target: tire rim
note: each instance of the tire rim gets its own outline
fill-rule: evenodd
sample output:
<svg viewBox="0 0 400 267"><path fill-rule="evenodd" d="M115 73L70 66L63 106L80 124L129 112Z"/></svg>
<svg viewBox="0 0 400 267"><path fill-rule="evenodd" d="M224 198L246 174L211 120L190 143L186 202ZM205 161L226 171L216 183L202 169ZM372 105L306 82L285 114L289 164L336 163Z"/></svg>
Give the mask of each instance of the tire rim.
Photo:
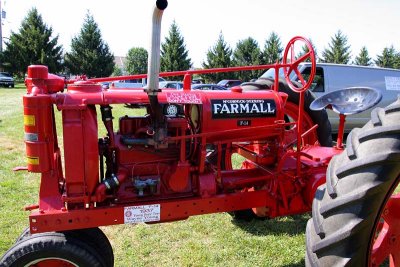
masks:
<svg viewBox="0 0 400 267"><path fill-rule="evenodd" d="M388 260L391 267L397 266L400 262L400 193L392 194L399 184L399 176L397 181L389 192L388 196L378 214L374 229L372 232L371 241L369 247L369 266L380 266Z"/></svg>
<svg viewBox="0 0 400 267"><path fill-rule="evenodd" d="M68 260L60 258L52 257L48 258L37 259L25 265L25 267L80 267Z"/></svg>

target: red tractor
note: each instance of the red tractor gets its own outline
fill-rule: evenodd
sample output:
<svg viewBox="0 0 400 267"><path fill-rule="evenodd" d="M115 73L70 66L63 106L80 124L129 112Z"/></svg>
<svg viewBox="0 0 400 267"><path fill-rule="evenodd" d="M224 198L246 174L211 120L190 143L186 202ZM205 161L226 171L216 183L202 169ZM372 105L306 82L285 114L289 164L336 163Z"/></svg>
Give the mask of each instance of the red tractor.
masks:
<svg viewBox="0 0 400 267"><path fill-rule="evenodd" d="M83 79L67 82L62 78L48 73L47 66L28 66L27 93L23 98L26 152L29 172L41 173L39 203L25 208L31 211L28 229L19 237L17 242L0 260L1 266L114 266L112 246L98 226L139 223L160 223L186 219L190 216L220 212L231 212L240 218L259 217L273 218L278 216L298 214L310 211L314 194L319 186L325 183L325 174L331 158L343 151L340 133L337 146L332 147L330 126L325 110L313 111L309 107L314 98L307 90L311 84L315 73L315 58L312 44L302 37L294 37L286 47L282 64L159 73L161 16L167 5L166 0L157 0L153 15L152 45L148 70L148 89L103 89L99 82L116 80L145 78L146 74L111 78ZM190 91L192 74L268 69L275 68L275 79L258 81L232 88L230 92L216 91ZM158 90L159 77L184 75L184 90ZM120 117L116 126L113 121L112 106L126 104L132 108L144 111L144 115L134 116L130 113ZM57 138L55 111L62 113L63 157ZM304 78L296 67L305 60L310 60L313 66L310 77ZM295 46L306 44L310 52L296 59ZM245 158L240 168L232 168L232 157L236 153ZM290 73L296 73L300 83L292 82L289 78ZM107 134L99 139L100 124ZM364 100L362 91L354 102L358 103ZM279 70L284 72L286 80L279 80ZM370 103L363 102L363 108L368 108ZM340 131L344 128L344 114L342 120ZM100 109L101 123L96 115ZM382 117L380 112L376 118Z"/></svg>

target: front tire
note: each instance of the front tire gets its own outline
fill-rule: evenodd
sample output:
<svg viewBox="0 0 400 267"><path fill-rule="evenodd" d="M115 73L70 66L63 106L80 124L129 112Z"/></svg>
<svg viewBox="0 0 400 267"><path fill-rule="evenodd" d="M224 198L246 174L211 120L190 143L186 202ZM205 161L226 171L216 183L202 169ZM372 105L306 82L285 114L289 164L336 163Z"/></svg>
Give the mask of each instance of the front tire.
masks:
<svg viewBox="0 0 400 267"><path fill-rule="evenodd" d="M90 228L71 230L62 232L58 232L68 237L79 240L80 242L85 243L91 247L96 250L96 251L103 259L107 267L111 267L114 266L114 256L112 247L107 237L100 228L94 227L96 228ZM30 233L30 229L28 226L21 234L17 239L16 244L32 236Z"/></svg>
<svg viewBox="0 0 400 267"><path fill-rule="evenodd" d="M106 267L106 264L101 257L93 248L77 239L73 238L62 233L43 233L30 236L17 243L5 253L5 254L0 260L0 266L8 267L31 266L83 266Z"/></svg>
<svg viewBox="0 0 400 267"><path fill-rule="evenodd" d="M327 179L326 184L319 187L315 195L312 210L313 217L308 222L306 232L306 266L365 266L372 265L371 254L372 247L380 232L378 227L385 218L383 212L387 203L398 184L400 179L400 98L396 102L384 109L378 108L371 113L371 120L361 129L356 128L348 136L345 151L332 159L327 170ZM383 262L374 262L378 264Z"/></svg>

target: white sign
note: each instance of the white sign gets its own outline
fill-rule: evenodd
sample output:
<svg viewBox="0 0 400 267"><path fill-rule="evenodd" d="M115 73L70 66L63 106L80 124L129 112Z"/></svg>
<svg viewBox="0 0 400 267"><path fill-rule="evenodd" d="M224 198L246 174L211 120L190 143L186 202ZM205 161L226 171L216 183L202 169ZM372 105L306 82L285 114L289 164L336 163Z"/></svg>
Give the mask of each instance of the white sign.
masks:
<svg viewBox="0 0 400 267"><path fill-rule="evenodd" d="M400 77L397 77L385 76L385 81L386 89L389 90L395 90L400 91Z"/></svg>
<svg viewBox="0 0 400 267"><path fill-rule="evenodd" d="M129 223L133 223L148 222L160 221L160 204L154 204L152 205L148 205L134 206L124 207L124 222L125 224Z"/></svg>

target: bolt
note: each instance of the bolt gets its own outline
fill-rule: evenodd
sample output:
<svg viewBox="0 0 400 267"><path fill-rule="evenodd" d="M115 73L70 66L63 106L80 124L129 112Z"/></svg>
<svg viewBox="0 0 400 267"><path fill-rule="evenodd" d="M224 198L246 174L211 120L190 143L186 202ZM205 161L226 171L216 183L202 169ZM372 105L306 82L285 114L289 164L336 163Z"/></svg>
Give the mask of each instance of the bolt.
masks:
<svg viewBox="0 0 400 267"><path fill-rule="evenodd" d="M385 208L383 212L383 216L389 215L388 214L389 212L387 208Z"/></svg>

